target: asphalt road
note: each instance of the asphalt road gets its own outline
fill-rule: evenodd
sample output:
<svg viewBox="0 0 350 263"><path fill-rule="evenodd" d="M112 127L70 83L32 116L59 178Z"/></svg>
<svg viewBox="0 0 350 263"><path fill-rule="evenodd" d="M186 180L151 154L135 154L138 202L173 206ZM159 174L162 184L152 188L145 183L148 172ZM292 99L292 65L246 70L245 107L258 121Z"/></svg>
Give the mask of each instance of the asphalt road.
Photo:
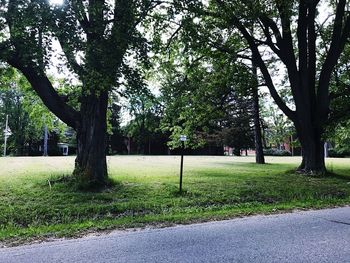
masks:
<svg viewBox="0 0 350 263"><path fill-rule="evenodd" d="M256 262L281 263L287 262L296 263L300 262L305 263L311 262L320 263L326 262L333 263L350 263L350 207L267 216L257 216L224 221L173 227L160 229L154 229L131 232L116 232L106 235L95 237L89 237L73 240L64 240L46 243L10 248L0 249L0 263L75 262L93 263L102 262L163 262L227 262L252 263Z"/></svg>

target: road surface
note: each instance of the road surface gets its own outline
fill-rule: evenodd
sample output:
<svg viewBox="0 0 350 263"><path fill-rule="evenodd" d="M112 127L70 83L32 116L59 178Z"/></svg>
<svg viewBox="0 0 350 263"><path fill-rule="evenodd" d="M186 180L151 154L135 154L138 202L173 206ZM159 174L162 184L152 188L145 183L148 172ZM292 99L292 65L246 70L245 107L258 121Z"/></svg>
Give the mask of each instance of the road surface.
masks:
<svg viewBox="0 0 350 263"><path fill-rule="evenodd" d="M296 263L306 263L310 262L321 263L325 262L334 263L350 263L350 207L266 216L256 216L223 221L181 226L159 229L151 229L132 232L115 232L107 235L70 240L64 240L18 247L0 249L0 263L6 263L75 262L93 263L102 262L133 262L227 262L252 263L256 262L281 263L287 262Z"/></svg>

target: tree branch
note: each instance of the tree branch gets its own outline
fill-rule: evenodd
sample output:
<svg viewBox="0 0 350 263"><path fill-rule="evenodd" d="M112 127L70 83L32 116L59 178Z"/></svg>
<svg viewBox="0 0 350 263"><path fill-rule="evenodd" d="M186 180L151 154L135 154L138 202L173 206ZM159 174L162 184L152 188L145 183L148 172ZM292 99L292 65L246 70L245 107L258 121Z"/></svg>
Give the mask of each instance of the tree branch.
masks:
<svg viewBox="0 0 350 263"><path fill-rule="evenodd" d="M52 112L60 119L68 125L75 129L77 128L77 123L80 118L80 114L75 110L63 101L60 96L53 87L51 83L44 73L40 71L37 67L29 65L29 63L22 63L18 57L13 57L6 60L10 65L18 69L27 79L43 102L48 108Z"/></svg>
<svg viewBox="0 0 350 263"><path fill-rule="evenodd" d="M317 40L316 29L315 21L316 15L316 5L317 5L319 1L318 0L311 3L310 3L308 8L307 27L308 28L307 33L308 39L307 43L308 55L308 65L307 63L308 70L307 74L308 78L308 87L306 87L309 91L312 100L312 104L311 107L315 108L316 100L316 91L315 87L316 83L316 63L317 59L316 54L316 38Z"/></svg>
<svg viewBox="0 0 350 263"><path fill-rule="evenodd" d="M232 18L232 22L242 34L243 36L247 41L253 54L253 58L260 69L260 70L264 77L267 86L269 90L271 95L279 107L290 119L294 121L295 119L295 112L290 109L282 99L278 93L274 85L270 74L265 63L262 58L257 46L254 41L254 39L249 33L247 30L239 20L237 17L233 16Z"/></svg>
<svg viewBox="0 0 350 263"><path fill-rule="evenodd" d="M267 40L268 41L255 40L263 44L265 44L270 47L273 52L281 58L281 60L284 60L284 57L282 52L277 48L275 42L274 44L270 33L270 27L268 23L265 21L267 21L265 18L264 20L260 20L261 24L260 25L262 29ZM281 39L278 40L281 41Z"/></svg>
<svg viewBox="0 0 350 263"><path fill-rule="evenodd" d="M89 32L90 23L88 19L87 14L83 5L82 1L72 0L71 3L72 3L72 7L74 11L77 15L78 20L85 33L88 34Z"/></svg>
<svg viewBox="0 0 350 263"><path fill-rule="evenodd" d="M299 3L299 12L298 17L297 34L298 42L299 64L299 71L302 76L307 76L308 58L308 52L307 47L308 41L307 34L308 10L307 5L305 0L301 0ZM301 88L308 88L307 78L303 77L301 78L302 84L301 82L302 86Z"/></svg>
<svg viewBox="0 0 350 263"><path fill-rule="evenodd" d="M290 20L290 16L286 13L290 11L290 10L283 6L283 1L278 1L277 6L279 13L281 21L282 27L282 39L279 44L281 50L286 57L284 62L287 67L290 81L291 83L293 93L297 93L297 89L299 85L298 70L296 64L296 59L293 45L293 41L291 31Z"/></svg>
<svg viewBox="0 0 350 263"><path fill-rule="evenodd" d="M278 106L284 113L288 117L293 121L296 121L296 113L290 109L282 99L278 93L272 80L271 76L267 67L265 63L262 58L257 45L254 38L248 31L245 26L241 23L237 16L231 14L231 21L234 26L238 29L246 40L252 52L253 58L254 61L259 68L264 77L267 86L269 90L272 97ZM284 18L282 12L281 15L283 18L283 22L282 20L284 38L286 39L289 46L289 51L293 51L293 45L290 30L290 21ZM221 6L224 10L229 11L222 0L216 0L216 3ZM290 56L294 57L295 62L294 52L291 53Z"/></svg>
<svg viewBox="0 0 350 263"><path fill-rule="evenodd" d="M136 19L134 26L135 27L140 24L143 20L144 19L148 16L149 12L151 11L160 5L163 4L167 3L170 4L170 2L164 1L158 1L160 0L155 1L151 0L148 6L145 8L143 10L139 15L138 19Z"/></svg>
<svg viewBox="0 0 350 263"><path fill-rule="evenodd" d="M84 75L84 69L77 61L75 57L75 50L69 45L69 41L64 35L64 33L57 33L56 35L59 42L61 46L68 63L69 67L74 71L74 73L81 77L82 76ZM61 32L61 29L60 29L55 32Z"/></svg>
<svg viewBox="0 0 350 263"><path fill-rule="evenodd" d="M4 42L0 42L0 60L6 61L9 56L10 56L11 50L12 49L10 49L12 45L10 41L2 41Z"/></svg>
<svg viewBox="0 0 350 263"><path fill-rule="evenodd" d="M344 23L345 8L346 4L346 0L339 0L339 2L336 11L336 15L333 28L332 38L329 50L322 68L319 79L317 97L317 101L320 108L321 118L326 119L328 114L329 108L329 85L332 72L344 48L346 43L350 36L350 16L347 17Z"/></svg>
<svg viewBox="0 0 350 263"><path fill-rule="evenodd" d="M180 24L177 29L173 32L169 39L168 39L165 49L168 50L177 34L180 32L183 27L183 24Z"/></svg>

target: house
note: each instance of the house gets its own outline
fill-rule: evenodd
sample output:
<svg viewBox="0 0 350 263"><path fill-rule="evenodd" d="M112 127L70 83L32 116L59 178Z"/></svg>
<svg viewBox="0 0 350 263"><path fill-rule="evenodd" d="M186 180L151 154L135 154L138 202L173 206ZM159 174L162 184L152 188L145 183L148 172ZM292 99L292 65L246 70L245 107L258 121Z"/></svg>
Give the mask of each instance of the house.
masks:
<svg viewBox="0 0 350 263"><path fill-rule="evenodd" d="M69 152L69 145L66 143L57 143L57 146L59 150L59 153L63 155L63 156L67 156Z"/></svg>

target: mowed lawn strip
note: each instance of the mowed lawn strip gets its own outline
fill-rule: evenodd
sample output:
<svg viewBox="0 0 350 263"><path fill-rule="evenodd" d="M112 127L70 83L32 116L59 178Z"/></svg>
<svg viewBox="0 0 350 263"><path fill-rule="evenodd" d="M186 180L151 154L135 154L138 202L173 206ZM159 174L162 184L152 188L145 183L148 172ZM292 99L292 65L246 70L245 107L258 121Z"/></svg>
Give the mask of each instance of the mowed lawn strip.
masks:
<svg viewBox="0 0 350 263"><path fill-rule="evenodd" d="M73 168L74 157L0 158L0 240L5 244L12 244L29 240L55 237L74 236L98 230L139 227L147 225L163 226L172 224L197 222L229 218L260 213L272 213L297 209L322 208L350 204L350 159L328 159L327 166L332 175L320 178L300 175L293 172L301 159L296 157L267 157L268 165L255 165L253 157L202 157L186 156L184 164L183 194L178 193L179 169L179 156L116 156L108 158L109 175L114 183L113 187L99 193L78 191L73 185L59 179L70 174Z"/></svg>

